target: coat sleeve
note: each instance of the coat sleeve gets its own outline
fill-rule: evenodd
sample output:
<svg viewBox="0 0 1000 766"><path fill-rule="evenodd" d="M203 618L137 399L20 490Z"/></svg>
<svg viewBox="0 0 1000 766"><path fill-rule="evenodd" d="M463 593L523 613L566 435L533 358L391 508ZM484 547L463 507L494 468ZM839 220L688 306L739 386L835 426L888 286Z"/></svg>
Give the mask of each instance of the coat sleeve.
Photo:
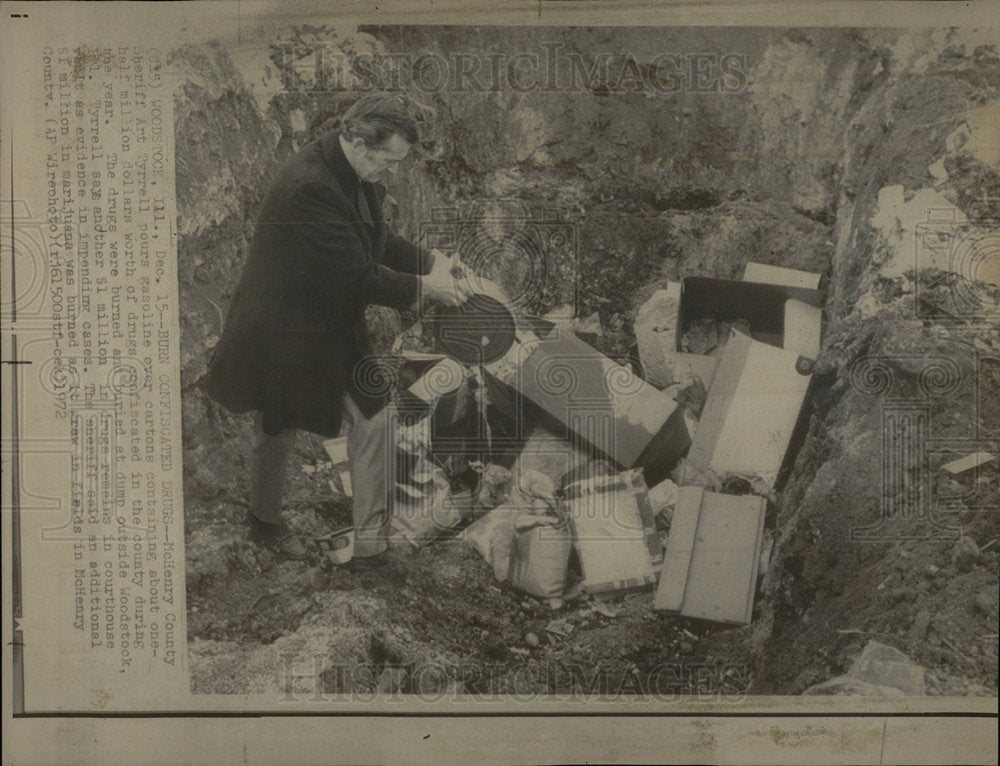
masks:
<svg viewBox="0 0 1000 766"><path fill-rule="evenodd" d="M429 274L434 261L434 256L428 251L413 244L402 237L390 231L387 235L383 262L393 270L420 275Z"/></svg>
<svg viewBox="0 0 1000 766"><path fill-rule="evenodd" d="M429 275L436 257L429 250L417 246L388 229L383 258L383 263L394 270L419 275ZM379 184L375 186L375 194L380 207L384 204L386 193L385 187Z"/></svg>
<svg viewBox="0 0 1000 766"><path fill-rule="evenodd" d="M406 310L418 300L419 278L414 274L393 270L374 261L365 250L355 231L346 211L339 209L330 197L329 189L321 185L307 184L296 189L290 201L296 219L292 224L293 235L298 245L297 252L310 263L313 273L325 279L333 299L342 298Z"/></svg>

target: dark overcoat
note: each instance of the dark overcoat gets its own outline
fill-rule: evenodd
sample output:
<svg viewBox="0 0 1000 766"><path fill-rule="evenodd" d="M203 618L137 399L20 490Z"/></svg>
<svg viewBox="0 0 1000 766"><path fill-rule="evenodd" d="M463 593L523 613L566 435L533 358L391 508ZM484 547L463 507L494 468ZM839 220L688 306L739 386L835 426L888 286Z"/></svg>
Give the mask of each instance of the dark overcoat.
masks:
<svg viewBox="0 0 1000 766"><path fill-rule="evenodd" d="M249 254L205 380L208 393L232 412L262 411L264 431L274 434L292 426L333 438L341 426L343 393L348 392L368 418L384 405L387 389L370 364L372 349L365 321L365 309L370 303L404 309L415 304L419 288L417 275L429 272L434 257L388 230L380 209L383 188L360 180L343 153L336 133L306 145L280 168L262 203Z"/></svg>

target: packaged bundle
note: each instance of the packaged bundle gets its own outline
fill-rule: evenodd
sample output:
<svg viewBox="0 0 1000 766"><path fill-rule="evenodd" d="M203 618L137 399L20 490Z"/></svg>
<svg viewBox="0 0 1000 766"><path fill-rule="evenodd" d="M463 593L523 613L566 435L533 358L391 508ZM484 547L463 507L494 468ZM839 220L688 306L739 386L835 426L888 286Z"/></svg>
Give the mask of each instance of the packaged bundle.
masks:
<svg viewBox="0 0 1000 766"><path fill-rule="evenodd" d="M565 492L567 511L572 523L586 587L591 593L644 586L656 581L658 569L662 562L662 546L656 531L654 516L641 470L632 470L613 476L595 476L569 485Z"/></svg>

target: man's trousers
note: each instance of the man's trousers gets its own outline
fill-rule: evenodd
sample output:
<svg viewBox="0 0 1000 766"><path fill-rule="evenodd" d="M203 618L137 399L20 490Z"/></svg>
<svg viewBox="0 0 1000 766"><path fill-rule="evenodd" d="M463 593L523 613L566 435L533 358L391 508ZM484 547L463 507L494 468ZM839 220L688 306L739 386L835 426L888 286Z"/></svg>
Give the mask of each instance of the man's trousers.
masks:
<svg viewBox="0 0 1000 766"><path fill-rule="evenodd" d="M389 509L388 460L392 459L387 431L390 421L388 408L384 408L371 418L365 418L351 397L344 394L344 422L348 427L347 447L353 496L352 514L355 530L354 557L370 557L383 552L388 546L390 514ZM264 434L259 413L255 423L255 443L251 457L250 510L261 521L280 524L288 462L297 434L297 429L287 429L276 435Z"/></svg>

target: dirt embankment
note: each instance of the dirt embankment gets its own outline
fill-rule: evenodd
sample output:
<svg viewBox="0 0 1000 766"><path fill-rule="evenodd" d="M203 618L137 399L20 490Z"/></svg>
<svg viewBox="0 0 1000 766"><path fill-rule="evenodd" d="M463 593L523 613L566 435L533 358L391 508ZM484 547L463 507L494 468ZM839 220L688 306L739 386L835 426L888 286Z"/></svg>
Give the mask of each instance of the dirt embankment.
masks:
<svg viewBox="0 0 1000 766"><path fill-rule="evenodd" d="M371 679L348 679L334 666L365 663L377 677L410 691L447 688L457 680L469 691L565 691L603 683L606 691L642 691L642 680L671 663L711 667L722 693L794 693L842 671L870 637L898 646L927 668L931 693L996 693L997 521L997 477L996 469L949 479L938 467L1000 429L997 391L999 335L980 320L994 296L973 282L977 260L959 245L987 236L1000 192L1000 162L984 133L997 123L997 50L972 33L841 30L574 30L559 32L566 53L629 55L641 64L662 51L730 50L746 55L746 87L734 93L628 93L594 87L553 92L419 92L439 113L434 151L399 175L391 190L396 228L413 237L443 209L490 212L515 202L525 214L502 223L496 240L516 236L537 209L554 210L573 222L579 239L577 258L548 265L553 287L534 308L541 312L569 302L562 286L578 273L577 313L601 319L597 347L615 358L628 352L636 308L664 281L690 275L738 277L748 259L825 273L831 283L809 432L780 500L773 562L763 582L754 625L730 631L653 614L644 595L626 597L610 616L583 602L556 614L492 581L486 564L456 544L431 545L385 576L354 577L276 561L247 543L242 526L248 421L230 416L205 398L200 383L246 251L256 209L273 168L340 107L338 94L284 88L289 69L281 47L232 60L220 49L206 46L175 51L174 66L193 72L176 101L183 356L186 521L192 674L196 691L239 692L280 689L283 657L324 655L323 689L369 688ZM322 29L299 30L284 41L337 47L343 54L543 50L552 30L371 28L348 35ZM349 519L348 501L329 489L325 457L316 440L304 438L296 455L288 502L290 523L305 534L329 530ZM913 236L930 214L962 210L948 241L935 228L930 250ZM386 344L411 318L373 309L378 340ZM402 662L440 669L417 678L385 680L385 668ZM557 616L576 628L561 638L543 630ZM919 424L905 434L889 412ZM690 691L691 678L668 683L674 693ZM537 648L524 643L527 632L548 637Z"/></svg>

